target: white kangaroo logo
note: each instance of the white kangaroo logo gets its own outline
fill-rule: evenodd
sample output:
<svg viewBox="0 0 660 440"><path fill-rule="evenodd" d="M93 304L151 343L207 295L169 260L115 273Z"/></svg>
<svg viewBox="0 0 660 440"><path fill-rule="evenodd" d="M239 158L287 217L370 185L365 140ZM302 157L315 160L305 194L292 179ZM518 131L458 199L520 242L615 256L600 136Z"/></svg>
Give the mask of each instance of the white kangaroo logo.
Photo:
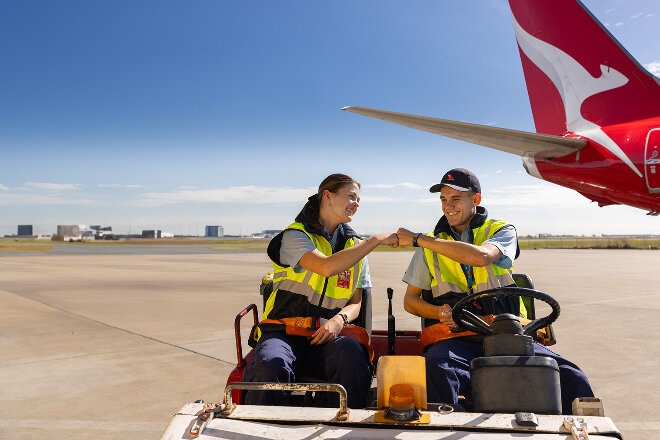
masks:
<svg viewBox="0 0 660 440"><path fill-rule="evenodd" d="M601 76L597 78L593 77L581 64L562 50L540 40L525 31L518 23L514 16L514 29L519 46L528 58L542 71L546 74L556 87L563 101L566 117L567 130L596 141L602 145L625 163L637 174L642 177L641 173L626 154L622 150L598 125L585 119L580 112L582 103L588 98L599 93L621 87L629 81L623 74L605 65L601 65Z"/></svg>

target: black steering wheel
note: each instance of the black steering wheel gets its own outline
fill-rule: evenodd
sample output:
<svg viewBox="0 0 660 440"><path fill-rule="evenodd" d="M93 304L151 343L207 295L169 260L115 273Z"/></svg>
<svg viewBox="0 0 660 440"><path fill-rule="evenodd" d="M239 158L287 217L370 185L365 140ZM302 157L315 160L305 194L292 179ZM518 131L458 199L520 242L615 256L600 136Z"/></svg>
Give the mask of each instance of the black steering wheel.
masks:
<svg viewBox="0 0 660 440"><path fill-rule="evenodd" d="M519 296L532 298L541 300L550 306L552 310L550 314L544 317L533 320L526 325L522 326L523 334L534 337L537 330L544 328L554 322L558 317L560 313L560 307L558 302L548 294L533 289L517 287L502 287L484 291L464 297L455 304L452 310L452 319L458 326L464 329L487 335L493 334L493 330L491 326L476 315L468 310L466 310L466 306L474 301L486 298L492 298L514 296Z"/></svg>

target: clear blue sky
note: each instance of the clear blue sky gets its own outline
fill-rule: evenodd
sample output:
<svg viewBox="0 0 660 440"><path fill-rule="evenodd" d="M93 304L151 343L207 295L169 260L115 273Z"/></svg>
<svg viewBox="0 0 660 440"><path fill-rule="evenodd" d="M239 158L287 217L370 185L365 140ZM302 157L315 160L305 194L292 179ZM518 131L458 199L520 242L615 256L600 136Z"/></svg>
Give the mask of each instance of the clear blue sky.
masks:
<svg viewBox="0 0 660 440"><path fill-rule="evenodd" d="M526 175L519 157L341 111L346 105L359 105L530 131L534 129L507 2L503 0L390 1L259 1L255 2L147 0L143 1L29 0L2 2L0 12L0 234L15 234L19 224L34 224L40 234L53 234L58 224L110 225L119 234L157 228L176 234L203 234L205 225L222 225L226 234L246 234L285 227L327 174L344 171L362 183L362 205L352 224L361 233L376 233L402 226L421 231L431 230L441 213L438 198L427 190L448 168L466 166L481 176L485 205L493 216L513 222L521 235L544 233L589 234L644 233L660 234L660 220L630 207L598 207L578 194ZM584 0L586 4L641 64L660 75L660 3L655 0Z"/></svg>

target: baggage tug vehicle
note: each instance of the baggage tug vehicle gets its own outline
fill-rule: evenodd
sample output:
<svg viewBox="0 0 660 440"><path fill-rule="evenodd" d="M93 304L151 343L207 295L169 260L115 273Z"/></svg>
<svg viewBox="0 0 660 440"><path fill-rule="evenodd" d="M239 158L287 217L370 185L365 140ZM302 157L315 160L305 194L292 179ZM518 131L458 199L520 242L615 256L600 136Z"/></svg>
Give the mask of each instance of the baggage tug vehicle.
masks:
<svg viewBox="0 0 660 440"><path fill-rule="evenodd" d="M241 320L251 314L254 325L258 324L258 307L251 303L235 317L237 365L228 377L224 391L215 402L198 401L185 404L173 418L160 440L189 439L278 439L289 440L342 438L349 439L521 439L623 439L622 435L611 419L605 416L601 400L597 398L581 398L574 401L572 415L561 415L561 394L558 368L554 359L534 355L531 345L533 339L550 346L555 342L551 325L560 314L559 304L551 296L534 289L530 279L525 274L513 274L518 286L488 290L462 299L453 308L453 319L462 329L476 332L483 337L484 355L471 363L472 396L463 396L458 405L427 401L425 367L420 340L421 331L396 330L392 307L392 290L388 289L388 329L371 331L371 297L369 289L365 289L361 313L356 322L367 329L374 373L369 398L364 409L348 409L347 392L342 385L304 376L299 383L242 382L243 371L253 357L252 349L243 356L243 342L249 339L241 333ZM529 320L509 314L496 315L490 324L464 309L468 302L478 299L513 295L521 297L527 306ZM290 406L243 405L243 394L250 389L292 393ZM547 316L535 318L535 300L543 302L550 311ZM326 407L325 398L329 392L339 396L339 407ZM270 289L266 276L261 287L264 304Z"/></svg>

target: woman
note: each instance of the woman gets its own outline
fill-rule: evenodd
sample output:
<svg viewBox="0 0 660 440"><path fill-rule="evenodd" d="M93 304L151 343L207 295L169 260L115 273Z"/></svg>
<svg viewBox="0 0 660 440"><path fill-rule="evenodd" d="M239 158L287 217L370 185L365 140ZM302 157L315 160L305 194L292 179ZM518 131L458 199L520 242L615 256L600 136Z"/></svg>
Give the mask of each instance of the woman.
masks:
<svg viewBox="0 0 660 440"><path fill-rule="evenodd" d="M254 350L254 360L245 370L243 381L295 383L302 375L310 375L343 385L347 391L349 408L361 408L365 406L371 379L370 362L364 349L356 340L339 335L343 328L359 314L362 297L362 287L371 287L366 255L379 245L397 246L398 240L395 233L384 233L360 240L357 234L348 224L359 207L360 195L360 184L345 174L332 174L322 181L316 194L311 196L293 223L270 241L268 254L274 265L274 289L266 304L262 320L253 334L258 341ZM271 391L251 391L246 394L245 403L259 405L282 405L288 402L288 393Z"/></svg>

